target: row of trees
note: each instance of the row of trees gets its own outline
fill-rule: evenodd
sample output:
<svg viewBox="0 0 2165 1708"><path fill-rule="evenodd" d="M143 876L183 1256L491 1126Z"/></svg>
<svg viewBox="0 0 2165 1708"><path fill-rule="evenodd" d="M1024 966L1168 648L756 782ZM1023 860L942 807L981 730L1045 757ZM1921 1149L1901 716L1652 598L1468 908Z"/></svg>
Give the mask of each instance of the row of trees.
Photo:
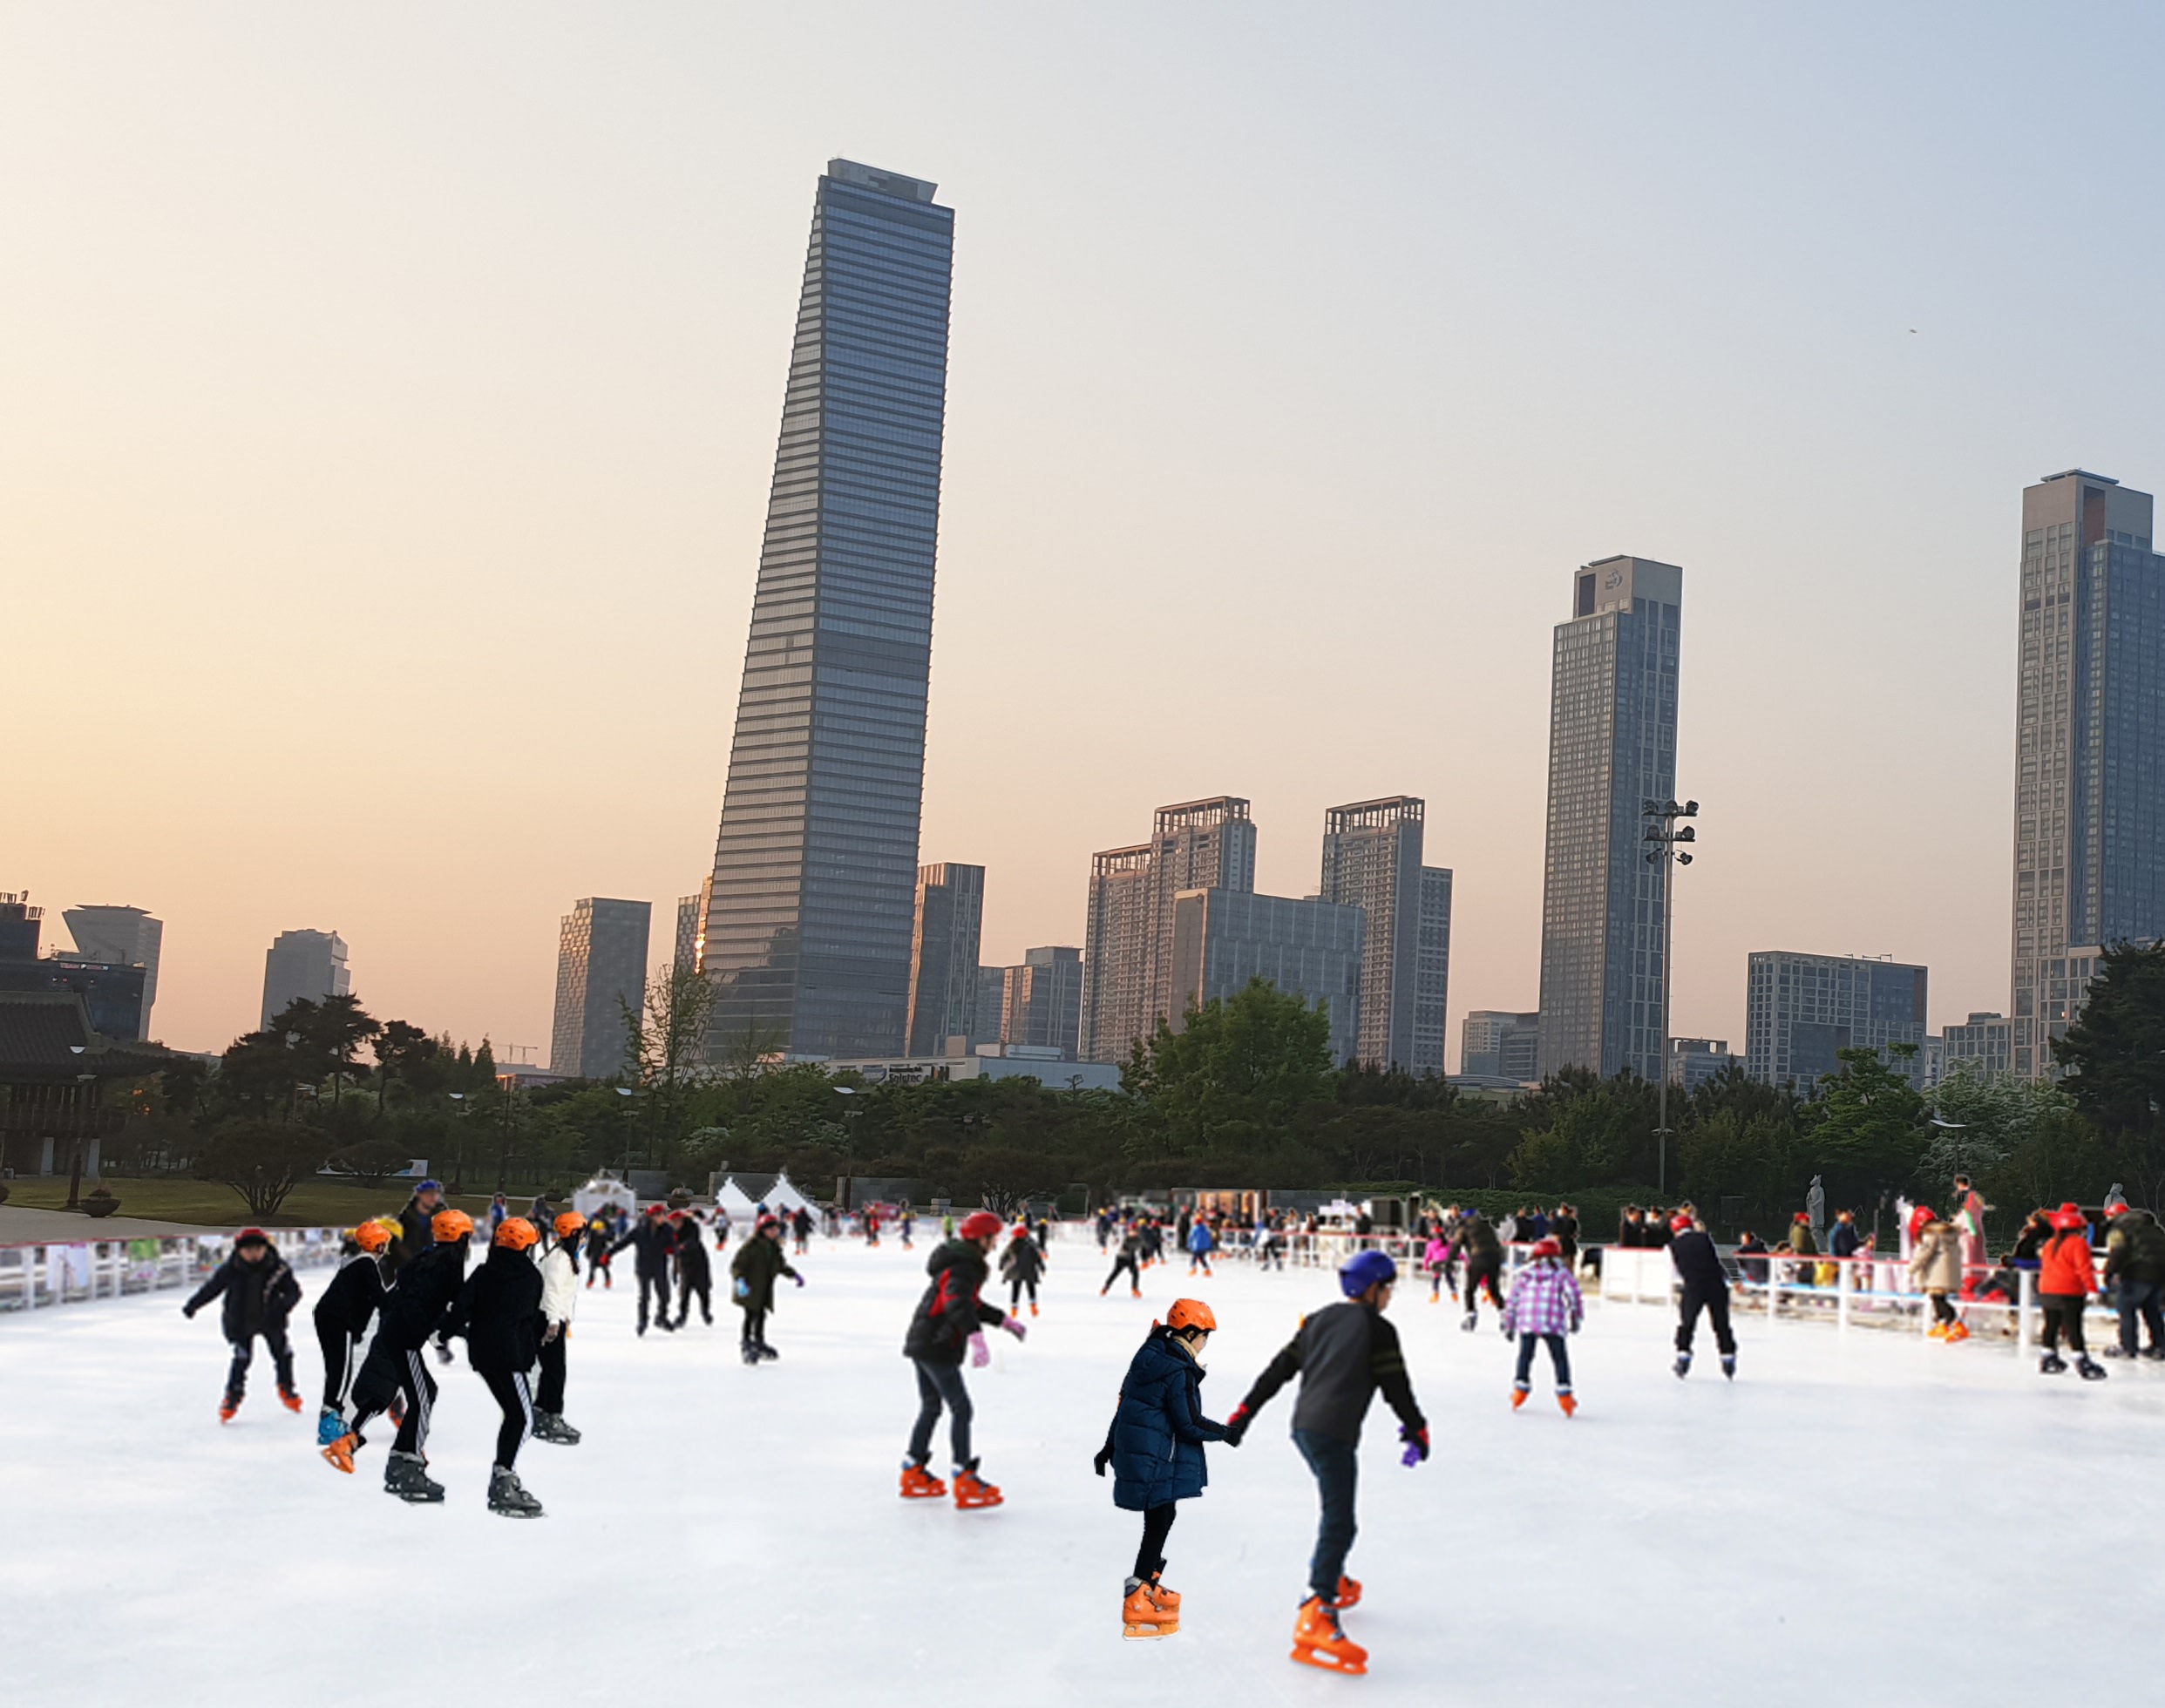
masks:
<svg viewBox="0 0 2165 1708"><path fill-rule="evenodd" d="M647 1166L696 1184L710 1169L788 1169L811 1185L845 1172L913 1177L960 1201L1051 1195L1081 1183L1102 1195L1190 1183L1235 1186L1399 1185L1442 1194L1683 1196L1754 1219L1786 1217L1818 1175L1831 1203L1870 1209L1899 1191L1935 1200L1960 1169L2010 1210L2071 1196L2093 1201L2115 1179L2148 1203L2165 1199L2165 948L2110 951L2081 1021L2061 1047L2066 1076L2057 1086L1957 1075L1927 1095L1874 1051L1843 1051L1841 1072L1811 1088L1764 1087L1732 1068L1671 1107L1672 1131L1660 1132L1657 1088L1637 1078L1566 1071L1508 1105L1463 1094L1443 1080L1331 1062L1325 1016L1261 981L1135 1046L1116 1092L1087 1092L1026 1079L870 1085L813 1064L782 1065L764 1040L746 1038L723 1062L706 1059L711 986L693 973L664 971L625 1013L626 1057L617 1076L512 1092L499 1082L487 1040L472 1049L400 1020L377 1021L351 996L298 1002L228 1049L214 1074L182 1062L166 1074L155 1116L138 1124L132 1146L140 1166L184 1167L235 1184L258 1215L272 1214L294 1183L325 1165L373 1182L422 1156L458 1188L560 1192L597 1166Z"/></svg>

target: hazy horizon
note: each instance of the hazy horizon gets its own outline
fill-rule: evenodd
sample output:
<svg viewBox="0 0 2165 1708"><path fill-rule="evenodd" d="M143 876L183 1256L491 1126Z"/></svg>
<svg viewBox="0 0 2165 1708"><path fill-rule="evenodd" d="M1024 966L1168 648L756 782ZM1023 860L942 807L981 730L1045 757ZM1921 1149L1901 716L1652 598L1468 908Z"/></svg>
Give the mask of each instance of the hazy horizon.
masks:
<svg viewBox="0 0 2165 1708"><path fill-rule="evenodd" d="M2158 366L2159 17L2101 7L2075 29L2017 8L1498 12L1110 5L1076 17L984 8L390 7L366 13L116 4L0 14L0 135L13 166L0 290L0 532L20 656L0 681L19 774L0 881L45 907L134 903L166 922L153 1031L177 1047L218 1049L255 1022L266 948L286 928L337 929L370 1010L546 1061L559 918L583 895L652 901L654 962L710 864L815 179L835 155L932 180L956 215L954 295L922 857L987 865L985 962L1081 939L1089 853L1142 839L1157 804L1230 792L1253 801L1261 891L1312 893L1326 806L1402 791L1428 801L1428 862L1456 871L1449 1052L1468 1010L1537 1006L1550 645L1578 564L1627 552L1684 567L1678 790L1702 802L1698 863L1677 879L1675 1034L1741 1040L1748 951L1884 953L1931 967L1931 1027L2006 1006L2020 489L2075 465L2151 491L2165 477L2165 426L2146 393Z"/></svg>

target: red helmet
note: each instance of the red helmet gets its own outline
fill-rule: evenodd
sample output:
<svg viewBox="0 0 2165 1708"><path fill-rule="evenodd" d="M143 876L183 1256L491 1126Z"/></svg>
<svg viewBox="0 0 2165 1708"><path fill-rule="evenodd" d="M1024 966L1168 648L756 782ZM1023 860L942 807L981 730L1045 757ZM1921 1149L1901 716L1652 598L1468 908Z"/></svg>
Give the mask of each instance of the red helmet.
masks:
<svg viewBox="0 0 2165 1708"><path fill-rule="evenodd" d="M658 1202L649 1205L645 1213L650 1218L662 1217L667 1212L666 1205Z"/></svg>
<svg viewBox="0 0 2165 1708"><path fill-rule="evenodd" d="M967 1240L975 1240L997 1236L1006 1225L1002 1217L987 1210L980 1210L965 1217L957 1229L958 1236Z"/></svg>
<svg viewBox="0 0 2165 1708"><path fill-rule="evenodd" d="M1559 1241L1553 1237L1544 1237L1534 1243L1530 1254L1533 1258L1560 1257L1562 1248Z"/></svg>

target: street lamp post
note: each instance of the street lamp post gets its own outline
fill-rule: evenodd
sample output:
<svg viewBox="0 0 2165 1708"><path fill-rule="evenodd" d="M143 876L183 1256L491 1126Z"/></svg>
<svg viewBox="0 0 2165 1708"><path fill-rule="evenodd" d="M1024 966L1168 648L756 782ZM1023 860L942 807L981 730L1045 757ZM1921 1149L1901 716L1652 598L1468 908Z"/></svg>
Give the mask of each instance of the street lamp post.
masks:
<svg viewBox="0 0 2165 1708"><path fill-rule="evenodd" d="M1673 918L1671 879L1674 864L1691 864L1693 853L1679 850L1677 844L1695 843L1695 828L1688 824L1680 828L1678 821L1697 817L1700 803L1690 800L1680 805L1672 797L1665 801L1644 800L1641 815L1647 822L1642 840L1650 845L1645 857L1660 874L1660 899L1662 913L1662 940L1660 967L1660 1033L1659 1061L1658 1191L1666 1200L1666 1150L1669 1131L1666 1109L1671 1060L1670 1006Z"/></svg>
<svg viewBox="0 0 2165 1708"><path fill-rule="evenodd" d="M853 1163L853 1119L855 1108L853 1101L842 1106L844 1143L839 1212L846 1216L851 1209ZM837 1085L831 1088L839 1095L854 1100L856 1087Z"/></svg>

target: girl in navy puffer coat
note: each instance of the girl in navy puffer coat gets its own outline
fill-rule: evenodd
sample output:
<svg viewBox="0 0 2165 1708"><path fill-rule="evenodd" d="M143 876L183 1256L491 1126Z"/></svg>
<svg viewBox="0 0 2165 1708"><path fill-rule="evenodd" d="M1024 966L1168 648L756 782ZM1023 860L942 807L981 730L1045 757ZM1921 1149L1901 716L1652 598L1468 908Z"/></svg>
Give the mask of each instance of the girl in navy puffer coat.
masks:
<svg viewBox="0 0 2165 1708"><path fill-rule="evenodd" d="M1119 1508L1144 1513L1144 1532L1134 1569L1123 1588L1123 1635L1136 1637L1169 1636L1178 1630L1178 1596L1158 1583L1165 1562L1163 1548L1176 1515L1175 1501L1200 1495L1207 1481L1204 1444L1228 1439L1225 1426L1203 1416L1198 1387L1205 1373L1198 1359L1216 1324L1208 1305L1184 1298L1175 1301L1164 1325L1155 1325L1128 1371L1103 1447L1093 1461L1101 1477L1110 1463L1115 1474L1114 1500Z"/></svg>

